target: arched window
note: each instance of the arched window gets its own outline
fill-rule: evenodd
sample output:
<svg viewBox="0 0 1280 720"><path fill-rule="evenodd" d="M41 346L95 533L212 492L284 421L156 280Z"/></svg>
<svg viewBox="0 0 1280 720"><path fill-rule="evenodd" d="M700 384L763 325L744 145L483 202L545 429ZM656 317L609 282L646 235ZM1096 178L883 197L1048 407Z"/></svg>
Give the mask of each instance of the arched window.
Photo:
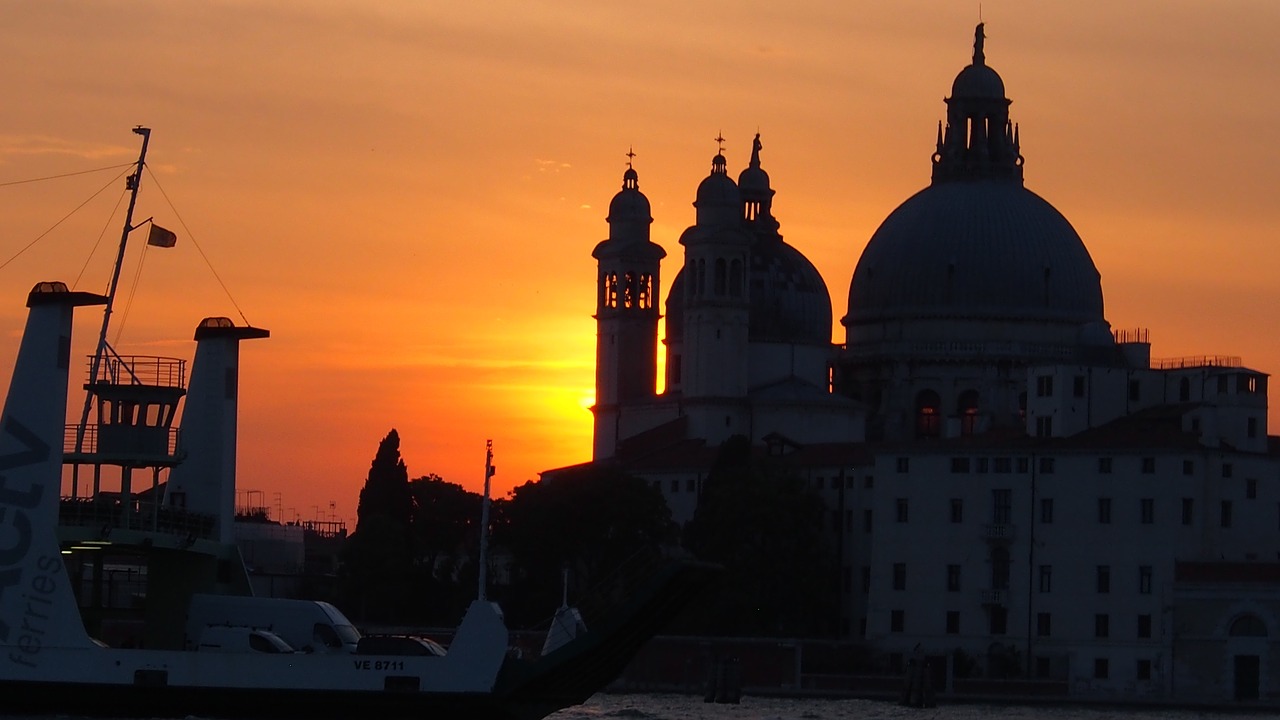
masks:
<svg viewBox="0 0 1280 720"><path fill-rule="evenodd" d="M727 279L727 268L726 261L722 258L716 258L714 268L714 292L715 296L720 297L726 295Z"/></svg>
<svg viewBox="0 0 1280 720"><path fill-rule="evenodd" d="M975 433L976 429L978 414L979 396L976 390L970 389L962 392L957 400L957 414L960 419L960 429L961 435L966 437L971 436Z"/></svg>
<svg viewBox="0 0 1280 720"><path fill-rule="evenodd" d="M646 273L640 274L638 296L638 307L642 309L649 309L653 304L652 298L653 284L653 278L652 274Z"/></svg>
<svg viewBox="0 0 1280 720"><path fill-rule="evenodd" d="M940 396L933 390L923 390L916 396L916 436L920 438L940 437Z"/></svg>
<svg viewBox="0 0 1280 720"><path fill-rule="evenodd" d="M731 297L741 297L743 293L743 262L739 259L733 259L730 266L729 287L729 292Z"/></svg>
<svg viewBox="0 0 1280 720"><path fill-rule="evenodd" d="M1228 632L1229 636L1234 637L1266 637L1268 634L1265 623L1255 615L1251 614L1246 614L1240 616L1232 622Z"/></svg>
<svg viewBox="0 0 1280 720"><path fill-rule="evenodd" d="M696 268L694 273L695 285L694 295L699 297L703 295L705 291L705 260L699 259L694 262Z"/></svg>
<svg viewBox="0 0 1280 720"><path fill-rule="evenodd" d="M1179 401L1186 402L1190 400L1190 379L1185 377L1180 379L1179 386Z"/></svg>
<svg viewBox="0 0 1280 720"><path fill-rule="evenodd" d="M604 306L607 308L616 308L618 303L618 279L616 273L609 273L605 275L604 284Z"/></svg>
<svg viewBox="0 0 1280 720"><path fill-rule="evenodd" d="M636 306L637 283L637 279L634 272L628 271L624 277L623 298L622 307L627 308L632 308Z"/></svg>

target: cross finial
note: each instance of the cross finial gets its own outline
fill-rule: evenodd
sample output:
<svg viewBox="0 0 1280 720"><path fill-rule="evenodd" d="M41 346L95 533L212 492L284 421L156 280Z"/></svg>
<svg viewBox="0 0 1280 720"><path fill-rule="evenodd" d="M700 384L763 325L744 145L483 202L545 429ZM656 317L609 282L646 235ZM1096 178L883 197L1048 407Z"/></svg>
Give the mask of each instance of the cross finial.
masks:
<svg viewBox="0 0 1280 720"><path fill-rule="evenodd" d="M633 150L633 146L629 146L628 154L627 152L626 155L628 158L627 164L629 169L633 167L632 159L637 156L636 155Z"/></svg>
<svg viewBox="0 0 1280 720"><path fill-rule="evenodd" d="M722 154L724 149L724 145L725 139L720 132L715 139L718 144L718 152Z"/></svg>

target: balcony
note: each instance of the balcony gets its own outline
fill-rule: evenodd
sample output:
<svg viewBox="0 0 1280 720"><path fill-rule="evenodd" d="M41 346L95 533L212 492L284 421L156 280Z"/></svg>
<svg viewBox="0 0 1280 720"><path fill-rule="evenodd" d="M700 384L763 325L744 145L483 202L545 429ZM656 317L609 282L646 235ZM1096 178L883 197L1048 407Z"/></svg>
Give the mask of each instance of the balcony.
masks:
<svg viewBox="0 0 1280 720"><path fill-rule="evenodd" d="M990 543L1005 544L1012 543L1016 536L1016 525L1009 523L991 523L983 526L983 538Z"/></svg>
<svg viewBox="0 0 1280 720"><path fill-rule="evenodd" d="M1001 589L990 588L981 590L981 601L984 606L999 606L1003 607L1008 605L1008 589Z"/></svg>

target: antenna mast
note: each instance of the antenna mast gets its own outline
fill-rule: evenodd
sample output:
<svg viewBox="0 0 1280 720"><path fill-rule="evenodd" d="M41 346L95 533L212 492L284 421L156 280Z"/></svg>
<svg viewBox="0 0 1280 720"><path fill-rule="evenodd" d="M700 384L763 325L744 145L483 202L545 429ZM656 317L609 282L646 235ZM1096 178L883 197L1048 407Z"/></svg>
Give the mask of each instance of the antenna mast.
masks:
<svg viewBox="0 0 1280 720"><path fill-rule="evenodd" d="M133 228L132 219L140 186L151 129L141 126L133 128L134 133L142 136L142 144L135 171L127 178L126 187L131 193L116 259L109 286L99 338L91 362L89 384L96 382L102 360L108 346L107 339L110 318L129 235ZM92 393L86 393L85 402L80 422L77 428L75 451L82 452L87 423L92 404Z"/></svg>
<svg viewBox="0 0 1280 720"><path fill-rule="evenodd" d="M486 600L489 522L491 478L495 473L495 469L492 464L493 454L492 449L493 443L490 438L486 443L486 452L485 471L480 530L479 563L478 598L481 602Z"/></svg>

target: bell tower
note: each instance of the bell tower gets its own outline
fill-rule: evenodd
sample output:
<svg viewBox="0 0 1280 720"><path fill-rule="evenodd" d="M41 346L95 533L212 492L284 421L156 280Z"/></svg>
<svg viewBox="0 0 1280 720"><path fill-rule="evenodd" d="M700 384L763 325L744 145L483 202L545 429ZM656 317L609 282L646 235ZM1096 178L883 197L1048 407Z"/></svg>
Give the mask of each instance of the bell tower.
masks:
<svg viewBox="0 0 1280 720"><path fill-rule="evenodd" d="M746 396L748 383L747 358L750 308L747 279L750 257L751 236L744 228L742 196L736 183L728 175L722 148L713 159L711 173L698 185L695 221L679 238L685 253L682 384L685 407L691 419L691 433L714 440L742 430L740 407Z"/></svg>
<svg viewBox="0 0 1280 720"><path fill-rule="evenodd" d="M606 220L609 225L609 237L597 245L592 254L598 260L596 313L597 337L593 457L597 460L614 456L618 438L617 424L623 406L654 398L657 384L658 298L660 263L667 253L650 239L651 210L649 201L639 189L637 173L632 165L635 154L630 151L621 189L612 199Z"/></svg>

